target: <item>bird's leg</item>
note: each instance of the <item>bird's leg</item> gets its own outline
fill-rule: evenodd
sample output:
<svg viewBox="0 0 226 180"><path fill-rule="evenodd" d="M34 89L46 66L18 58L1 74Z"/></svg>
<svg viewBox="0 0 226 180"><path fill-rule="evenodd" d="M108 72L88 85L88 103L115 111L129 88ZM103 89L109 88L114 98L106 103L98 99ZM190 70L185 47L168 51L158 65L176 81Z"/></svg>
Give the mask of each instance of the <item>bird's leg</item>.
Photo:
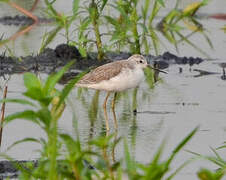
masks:
<svg viewBox="0 0 226 180"><path fill-rule="evenodd" d="M34 23L22 30L16 33L10 37L7 41L14 40L19 36L24 34L28 32L35 26L38 24L38 20L37 16L34 15L29 11L21 7L15 3L10 1L7 3L14 8L21 12L32 19L33 19ZM35 7L39 0L36 0L31 10L32 11L33 11Z"/></svg>
<svg viewBox="0 0 226 180"><path fill-rule="evenodd" d="M115 92L114 95L111 105L112 110L114 119L115 132L115 136L114 141L116 142L117 141L118 127L116 115L115 110L115 103L117 95L117 92ZM116 147L114 144L112 151L112 159L114 163L116 162L115 155L115 147Z"/></svg>
<svg viewBox="0 0 226 180"><path fill-rule="evenodd" d="M133 109L133 114L136 115L137 113L137 96L138 88L135 88L133 91L133 95L132 104L132 109L133 107L132 111Z"/></svg>
<svg viewBox="0 0 226 180"><path fill-rule="evenodd" d="M115 129L119 128L118 127L116 115L115 110L115 103L117 95L117 92L115 92L114 95L111 106L113 114L114 122Z"/></svg>
<svg viewBox="0 0 226 180"><path fill-rule="evenodd" d="M223 68L223 77L225 77L226 76L225 72L225 68Z"/></svg>
<svg viewBox="0 0 226 180"><path fill-rule="evenodd" d="M108 133L109 130L109 125L107 112L106 107L107 102L109 95L110 97L110 92L108 92L106 97L104 101L103 107L104 109L104 113L106 125L106 129Z"/></svg>
<svg viewBox="0 0 226 180"><path fill-rule="evenodd" d="M112 152L111 156L112 154L112 159L113 163L116 163L115 152L116 145L118 141L118 132L116 128L115 132L114 141L112 149L112 150L111 154Z"/></svg>

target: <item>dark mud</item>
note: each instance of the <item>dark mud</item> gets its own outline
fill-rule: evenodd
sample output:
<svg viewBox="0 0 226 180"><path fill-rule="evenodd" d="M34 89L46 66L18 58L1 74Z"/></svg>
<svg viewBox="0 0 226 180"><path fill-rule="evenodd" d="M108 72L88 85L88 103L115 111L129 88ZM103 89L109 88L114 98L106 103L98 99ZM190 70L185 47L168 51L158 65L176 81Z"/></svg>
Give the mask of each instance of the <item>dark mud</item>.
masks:
<svg viewBox="0 0 226 180"><path fill-rule="evenodd" d="M0 17L0 22L1 24L11 26L11 25L18 26L28 26L33 24L34 22L34 20L29 17L25 16L15 15L17 16L8 16ZM50 23L54 22L54 19L50 19L38 17L38 23L41 24Z"/></svg>
<svg viewBox="0 0 226 180"><path fill-rule="evenodd" d="M22 160L20 161L0 161L0 180L8 178L16 178L19 176L20 172L20 170L26 171L28 173L32 173L33 168L37 167L39 162L37 160L25 161L27 160ZM89 161L84 160L83 162L86 167L92 170L96 170L97 169L88 162ZM59 166L61 169L65 169L69 168L65 165L64 161L59 160Z"/></svg>
<svg viewBox="0 0 226 180"><path fill-rule="evenodd" d="M123 53L115 53L111 52L107 53L102 61L97 60L97 53L91 53L85 58L82 57L76 47L65 44L60 44L54 49L47 48L41 53L37 55L33 55L24 57L9 57L4 54L0 55L0 76L26 72L41 72L49 74L56 71L71 61L76 62L72 66L70 72L75 74L82 70L92 69L93 68L109 62L128 58L132 53L121 52ZM150 64L153 64L160 69L164 69L168 67L173 64L188 64L191 66L194 64L198 64L204 61L204 59L192 57L179 57L169 52L167 52L162 55L158 56L147 55L146 57Z"/></svg>
<svg viewBox="0 0 226 180"><path fill-rule="evenodd" d="M62 67L71 61L72 61L76 62L72 65L71 69L82 70L89 68L90 68L101 65L110 61L109 60L99 61L98 61L94 59L89 56L88 58L82 58L79 53L77 49L74 47L63 44L62 44L53 49L48 48L38 55L29 56L23 57L9 57L5 56L5 54L0 55L0 76L6 75L7 74L11 74L27 72L41 72L49 74L58 70L58 68Z"/></svg>
<svg viewBox="0 0 226 180"><path fill-rule="evenodd" d="M18 177L18 176L20 172L18 171L19 167L24 169L28 171L29 173L29 169L26 166L27 162L28 163L34 167L37 166L38 161L27 161L23 160L25 161L11 161L13 162L7 161L0 161L0 180L8 178L14 178Z"/></svg>

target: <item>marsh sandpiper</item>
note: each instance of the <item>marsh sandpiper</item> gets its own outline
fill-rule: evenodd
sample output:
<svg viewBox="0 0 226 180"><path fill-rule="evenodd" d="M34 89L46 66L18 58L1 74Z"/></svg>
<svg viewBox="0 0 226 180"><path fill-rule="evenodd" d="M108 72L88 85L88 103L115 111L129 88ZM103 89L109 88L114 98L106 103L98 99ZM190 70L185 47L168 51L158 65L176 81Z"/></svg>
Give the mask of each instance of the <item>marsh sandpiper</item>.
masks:
<svg viewBox="0 0 226 180"><path fill-rule="evenodd" d="M90 72L84 76L83 77L76 85L78 87L92 88L93 89L107 91L107 95L104 101L103 107L104 109L104 113L106 124L106 130L109 131L109 125L107 113L106 108L106 104L108 99L111 92L115 92L115 94L112 103L112 109L114 117L114 122L116 129L117 127L117 123L114 109L115 105L116 92L120 92L129 89L137 87L142 81L144 78L144 74L143 70L147 67L149 67L156 70L162 72L166 73L165 72L152 67L148 64L145 58L141 55L135 54L127 59L113 62L100 66Z"/></svg>

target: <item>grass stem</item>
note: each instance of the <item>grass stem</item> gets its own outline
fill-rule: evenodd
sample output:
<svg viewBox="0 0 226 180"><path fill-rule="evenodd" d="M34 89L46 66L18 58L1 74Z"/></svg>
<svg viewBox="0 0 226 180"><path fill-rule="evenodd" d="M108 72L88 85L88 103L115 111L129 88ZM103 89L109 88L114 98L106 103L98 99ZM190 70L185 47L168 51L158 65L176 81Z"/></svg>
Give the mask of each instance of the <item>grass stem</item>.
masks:
<svg viewBox="0 0 226 180"><path fill-rule="evenodd" d="M99 14L97 5L94 0L92 0L90 7L91 8L90 13L90 15L92 23L94 30L96 40L96 44L98 53L98 60L101 60L103 58L104 54L102 44L101 37L99 29Z"/></svg>
<svg viewBox="0 0 226 180"><path fill-rule="evenodd" d="M5 109L6 103L4 102L2 103L1 114L1 119L0 134L0 146L1 148L2 136L3 130L3 126L5 114ZM7 96L8 86L7 84L4 89L3 98L4 99L6 99Z"/></svg>

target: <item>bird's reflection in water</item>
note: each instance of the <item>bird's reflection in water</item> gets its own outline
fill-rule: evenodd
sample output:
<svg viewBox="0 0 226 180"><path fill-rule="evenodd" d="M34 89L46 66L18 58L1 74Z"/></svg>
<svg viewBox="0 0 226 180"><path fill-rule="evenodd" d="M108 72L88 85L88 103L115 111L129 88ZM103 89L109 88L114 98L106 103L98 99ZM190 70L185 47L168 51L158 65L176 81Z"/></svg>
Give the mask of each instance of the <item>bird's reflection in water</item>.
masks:
<svg viewBox="0 0 226 180"><path fill-rule="evenodd" d="M139 101L138 96L139 95L146 97L148 95L148 91L136 88L126 92L118 93L111 97L111 103L114 98L115 100L116 107L112 107L108 110L112 112L109 121L112 125L114 120L118 122L118 128L112 126L111 131L106 131L104 115L103 114L103 109L101 105L102 100L106 94L104 92L96 91L91 91L86 89L78 90L79 98L82 104L84 110L87 111L89 121L89 127L88 142L100 137L110 139L108 143L103 149L102 153L109 168L120 160L121 155L120 155L123 151L123 144L121 139L124 138L128 144L131 154L134 158L138 147L136 147L137 143L139 140L140 134L138 133L139 129L137 123L137 115L141 116L132 112L135 112L138 108L138 112L141 112L137 102ZM143 104L147 98L142 99ZM92 144L89 148L93 148ZM143 133L143 131L140 132Z"/></svg>

